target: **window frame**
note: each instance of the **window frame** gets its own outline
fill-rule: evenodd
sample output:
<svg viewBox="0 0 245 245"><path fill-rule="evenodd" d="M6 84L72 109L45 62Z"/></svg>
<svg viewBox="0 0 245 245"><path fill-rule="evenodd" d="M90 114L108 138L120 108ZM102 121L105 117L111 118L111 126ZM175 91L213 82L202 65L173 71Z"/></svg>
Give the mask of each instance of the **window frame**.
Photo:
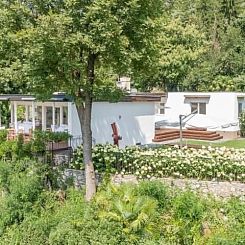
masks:
<svg viewBox="0 0 245 245"><path fill-rule="evenodd" d="M194 114L199 114L206 115L207 113L207 107L206 109L207 103L205 102L190 102L191 109L191 113L192 113L196 110L198 111ZM202 109L201 106L204 106Z"/></svg>
<svg viewBox="0 0 245 245"><path fill-rule="evenodd" d="M162 114L160 115L165 114L165 103L161 102L160 101L159 108L159 114Z"/></svg>

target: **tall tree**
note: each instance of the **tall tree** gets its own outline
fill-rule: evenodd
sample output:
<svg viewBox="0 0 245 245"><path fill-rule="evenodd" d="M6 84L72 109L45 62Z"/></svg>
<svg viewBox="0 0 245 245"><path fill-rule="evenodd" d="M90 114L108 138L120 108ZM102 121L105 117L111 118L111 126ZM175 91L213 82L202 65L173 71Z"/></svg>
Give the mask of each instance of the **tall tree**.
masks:
<svg viewBox="0 0 245 245"><path fill-rule="evenodd" d="M91 114L94 91L102 85L108 86L99 72L109 67L116 74L129 73L133 76L134 72L147 72L149 66L156 51L155 38L158 32L158 19L162 13L163 2L159 0L90 0L42 0L24 1L16 0L8 1L0 0L2 12L9 17L3 20L4 24L10 25L7 30L1 30L0 39L6 39L10 47L6 47L7 53L11 52L12 57L5 56L5 61L1 66L1 73L6 75L7 70L10 80L24 82L31 91L40 96L45 97L49 96L56 91L63 91L73 96L80 118L83 141L84 155L84 161L86 168L86 199L90 200L95 192L95 176L92 161L92 147ZM18 28L10 26L16 16L20 16L21 24Z"/></svg>

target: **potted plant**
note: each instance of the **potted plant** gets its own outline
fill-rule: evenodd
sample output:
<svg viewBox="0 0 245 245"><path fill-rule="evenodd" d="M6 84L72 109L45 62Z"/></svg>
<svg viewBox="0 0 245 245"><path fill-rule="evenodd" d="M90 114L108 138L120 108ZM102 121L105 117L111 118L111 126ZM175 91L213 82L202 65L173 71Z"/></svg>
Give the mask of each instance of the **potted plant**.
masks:
<svg viewBox="0 0 245 245"><path fill-rule="evenodd" d="M71 135L67 132L48 132L48 137L47 135L48 141L48 148L52 150L67 148L69 146L68 141L71 137Z"/></svg>

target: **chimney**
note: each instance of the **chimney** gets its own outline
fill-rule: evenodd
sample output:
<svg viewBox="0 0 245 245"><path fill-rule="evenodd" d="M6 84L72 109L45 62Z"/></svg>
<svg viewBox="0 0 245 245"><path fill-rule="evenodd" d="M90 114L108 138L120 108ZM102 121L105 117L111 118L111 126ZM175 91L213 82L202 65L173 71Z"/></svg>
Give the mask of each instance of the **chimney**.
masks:
<svg viewBox="0 0 245 245"><path fill-rule="evenodd" d="M129 92L130 90L130 79L131 81L130 77L122 76L121 78L120 76L117 82L117 86L123 90L125 90Z"/></svg>

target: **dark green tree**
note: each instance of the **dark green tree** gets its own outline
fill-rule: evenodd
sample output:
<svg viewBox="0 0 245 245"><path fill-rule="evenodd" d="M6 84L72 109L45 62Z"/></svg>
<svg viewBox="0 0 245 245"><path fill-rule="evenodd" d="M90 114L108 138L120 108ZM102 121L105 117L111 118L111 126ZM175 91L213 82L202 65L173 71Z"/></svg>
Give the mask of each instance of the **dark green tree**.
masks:
<svg viewBox="0 0 245 245"><path fill-rule="evenodd" d="M2 62L0 66L4 81L9 77L9 81L14 81L26 86L30 91L41 97L49 97L54 91L63 91L72 96L77 108L81 124L84 153L84 162L86 166L86 197L89 201L95 192L95 178L92 160L92 151L91 112L94 93L99 91L102 86L108 87L108 80L101 76L101 71L112 69L115 74L130 74L146 72L156 52L155 38L158 32L158 19L161 15L163 6L162 1L156 0L145 1L141 0L112 1L102 0L87 1L75 0L52 1L48 0L40 1L8 1L0 0L2 14L0 36L0 43L4 43L3 51L1 55Z"/></svg>

